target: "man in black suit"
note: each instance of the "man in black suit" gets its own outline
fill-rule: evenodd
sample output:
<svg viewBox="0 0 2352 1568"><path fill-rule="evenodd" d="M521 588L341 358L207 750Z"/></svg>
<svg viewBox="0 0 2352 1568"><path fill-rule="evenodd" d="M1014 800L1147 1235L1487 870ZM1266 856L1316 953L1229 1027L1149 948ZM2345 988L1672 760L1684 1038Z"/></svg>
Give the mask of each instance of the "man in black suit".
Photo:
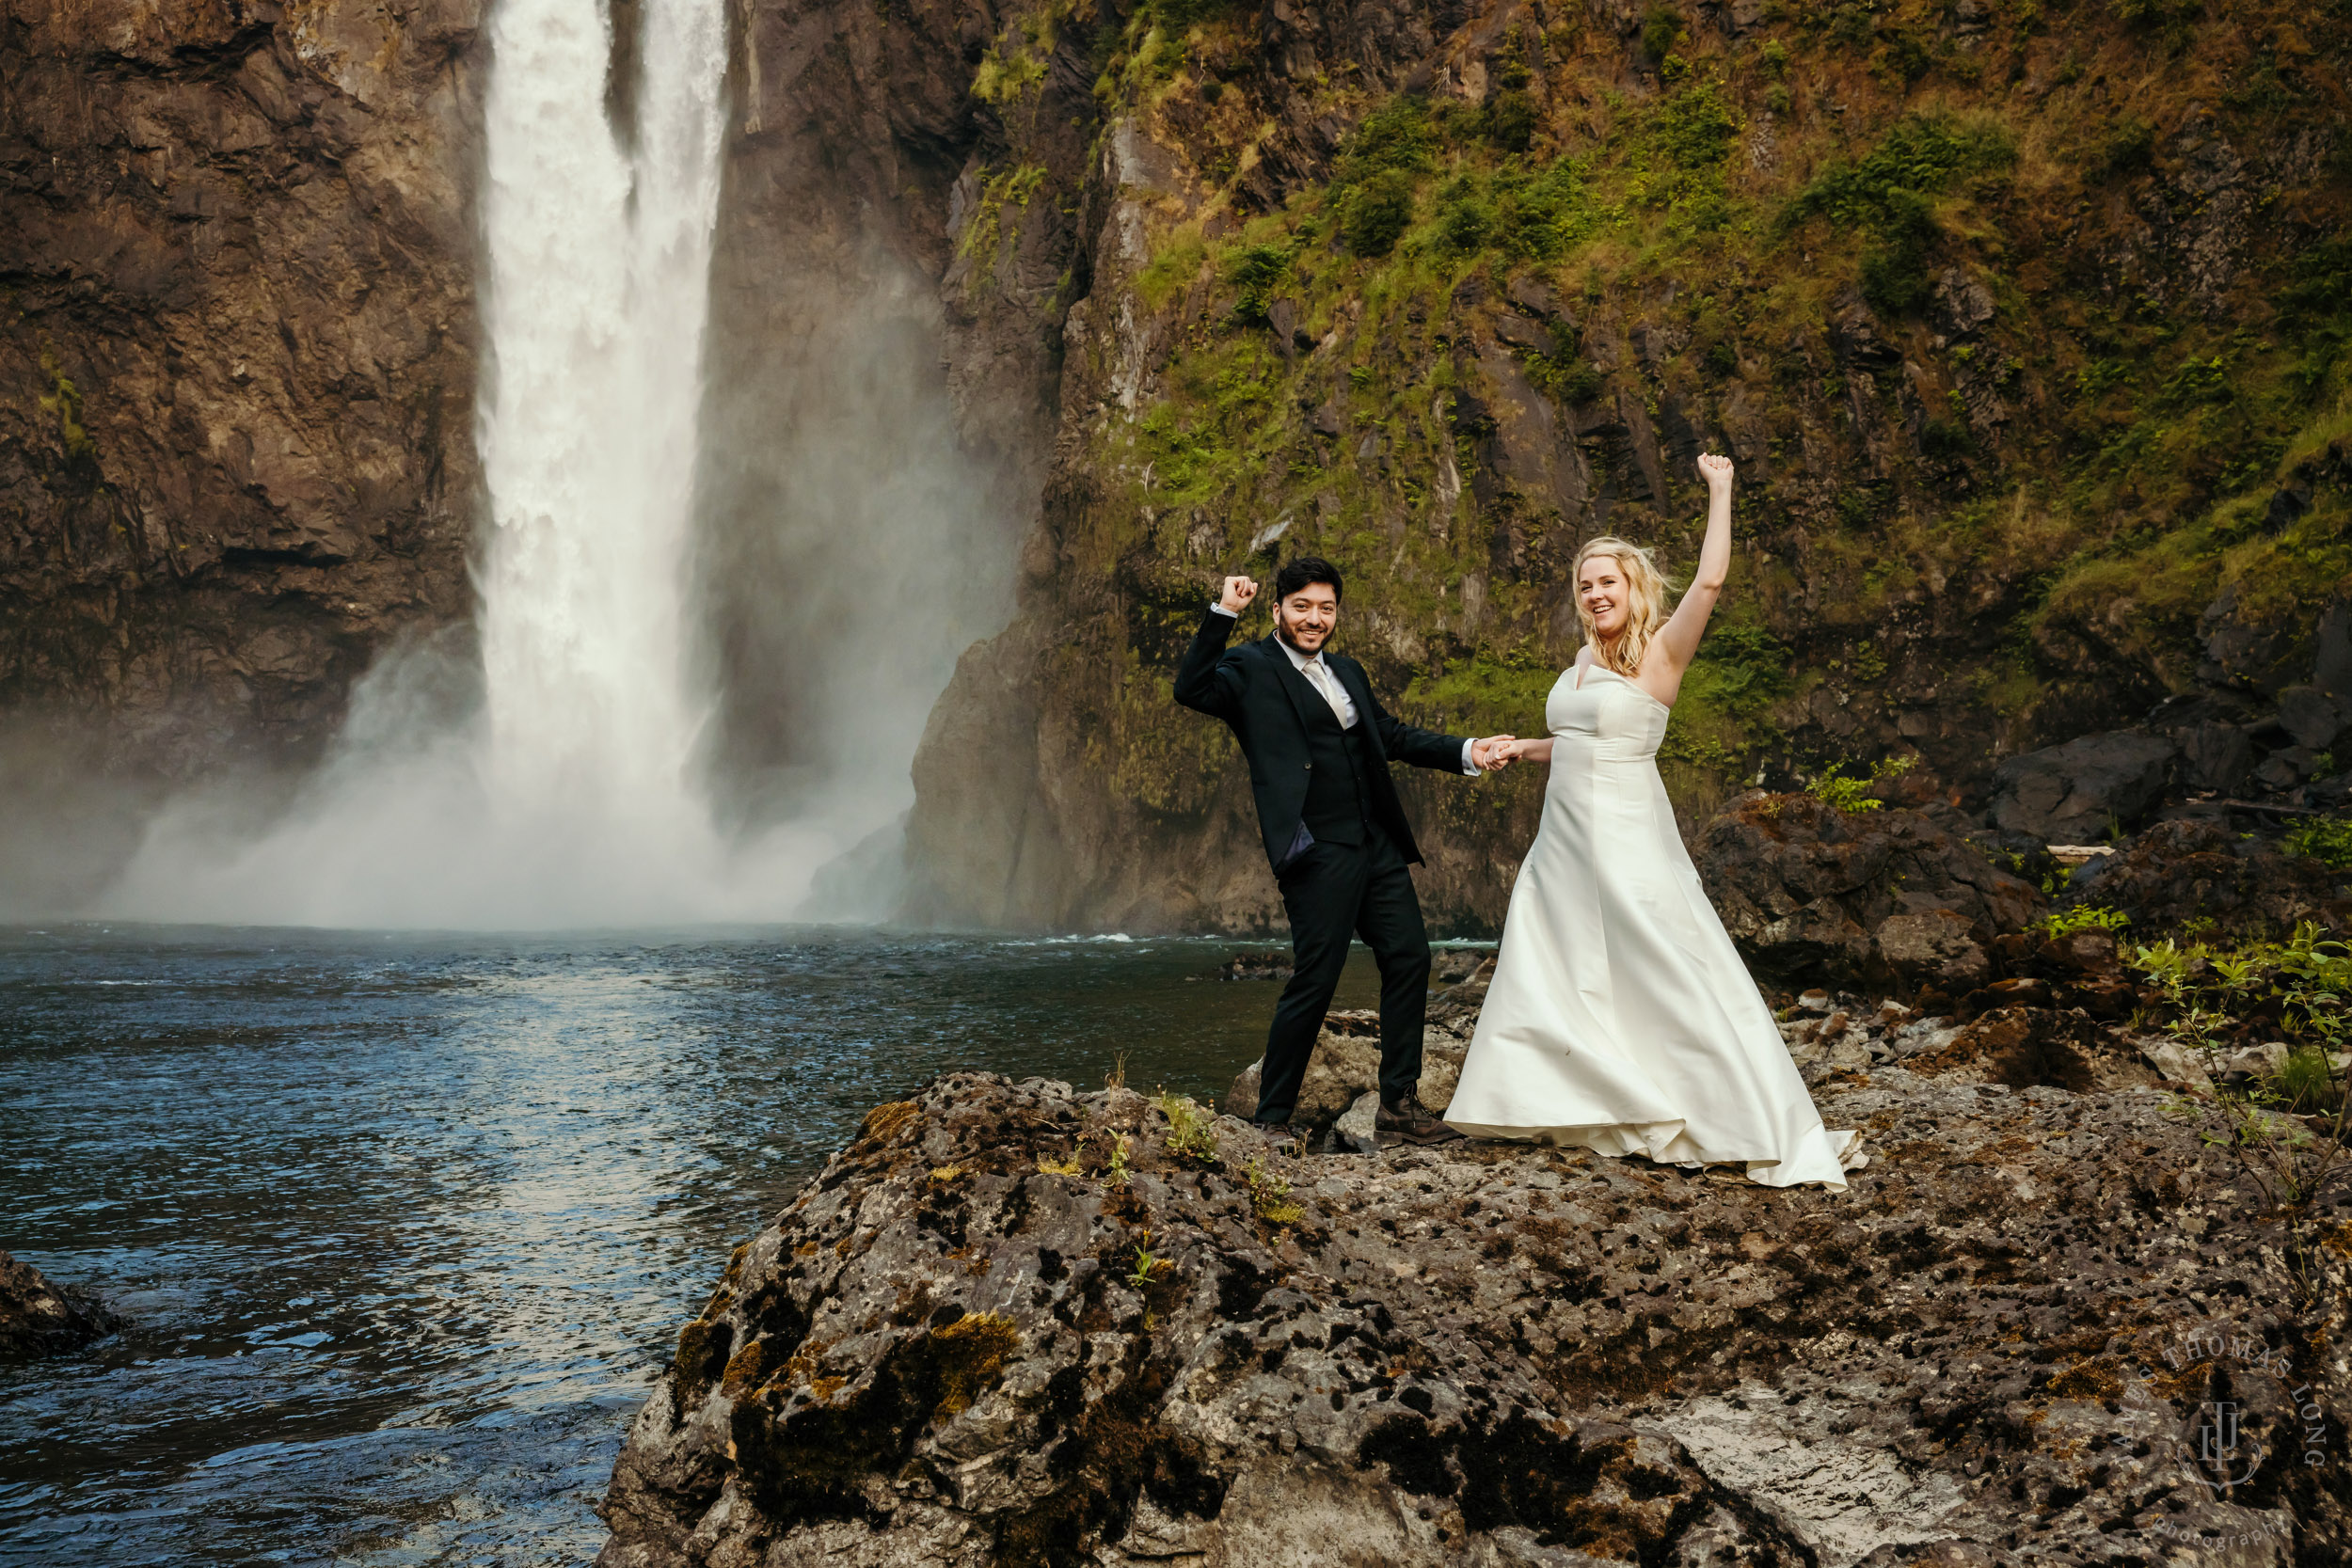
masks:
<svg viewBox="0 0 2352 1568"><path fill-rule="evenodd" d="M1230 650L1225 646L1240 613L1255 597L1258 584L1245 577L1230 577L1179 667L1173 690L1179 704L1224 721L1233 731L1248 765L1262 832L1292 927L1295 967L1270 1026L1254 1120L1264 1125L1286 1125L1345 960L1351 933L1360 934L1377 960L1382 980L1380 1106L1375 1124L1380 1143L1437 1143L1459 1136L1422 1106L1417 1095L1431 957L1408 866L1422 860L1389 772L1391 760L1470 775L1505 765L1492 751L1511 736L1469 740L1415 728L1388 716L1374 696L1359 663L1327 650L1343 590L1340 571L1320 558L1301 557L1283 566L1275 578L1275 634Z"/></svg>

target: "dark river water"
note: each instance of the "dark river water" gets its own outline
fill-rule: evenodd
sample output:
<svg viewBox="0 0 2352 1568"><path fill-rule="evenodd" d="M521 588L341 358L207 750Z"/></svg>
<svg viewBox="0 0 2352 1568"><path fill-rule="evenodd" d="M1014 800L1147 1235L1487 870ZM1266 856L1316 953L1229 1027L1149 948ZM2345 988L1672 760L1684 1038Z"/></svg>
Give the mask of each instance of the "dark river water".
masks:
<svg viewBox="0 0 2352 1568"><path fill-rule="evenodd" d="M1122 1054L1129 1082L1211 1097L1257 1054L1277 987L1197 980L1239 945L1204 941L998 941L777 929L498 937L116 927L0 929L0 1244L58 1278L97 1288L133 1326L82 1356L0 1370L0 1563L571 1564L592 1558L604 1535L591 1510L655 1369L740 1241L781 1207L872 1106L957 1067L1099 1084ZM1358 953L1341 1005L1374 1005L1370 961Z"/></svg>

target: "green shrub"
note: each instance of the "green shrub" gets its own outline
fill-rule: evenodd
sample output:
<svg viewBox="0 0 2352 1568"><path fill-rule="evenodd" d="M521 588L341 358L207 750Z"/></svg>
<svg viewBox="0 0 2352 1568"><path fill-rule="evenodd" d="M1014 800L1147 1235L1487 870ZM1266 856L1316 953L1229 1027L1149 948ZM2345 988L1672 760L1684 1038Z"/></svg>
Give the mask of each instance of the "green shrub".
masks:
<svg viewBox="0 0 2352 1568"><path fill-rule="evenodd" d="M1662 61L1684 33L1683 23L1678 11L1670 6L1659 5L1650 8L1645 17L1641 35L1645 50L1653 60Z"/></svg>
<svg viewBox="0 0 2352 1568"><path fill-rule="evenodd" d="M2298 1112L2308 1112L2338 1109L2344 1089L2330 1067L2327 1052L2318 1045L2308 1045L2293 1052L2272 1080L2272 1088L2288 1107Z"/></svg>
<svg viewBox="0 0 2352 1568"><path fill-rule="evenodd" d="M2190 356L2167 378L2155 400L2162 405L2175 408L2226 401L2233 395L2226 356L2217 354L2209 356Z"/></svg>
<svg viewBox="0 0 2352 1568"><path fill-rule="evenodd" d="M1832 764L1805 784L1805 792L1846 815L1883 809L1883 802L1867 793L1879 782L1903 774L1916 765L1917 757L1908 756L1883 760L1872 766L1866 776L1852 777L1845 773L1846 764Z"/></svg>
<svg viewBox="0 0 2352 1568"><path fill-rule="evenodd" d="M2089 929L2118 931L2130 925L2129 917L2122 912L2103 906L2078 906L2072 909L2051 912L2030 924L2028 929L2048 938L2055 938Z"/></svg>
<svg viewBox="0 0 2352 1568"><path fill-rule="evenodd" d="M1231 13L1237 13L1245 8L1241 0L1152 0L1150 15L1171 32L1180 32L1197 24L1211 21Z"/></svg>
<svg viewBox="0 0 2352 1568"><path fill-rule="evenodd" d="M1212 1127L1211 1115L1189 1098L1163 1090L1153 1097L1152 1103L1168 1121L1170 1131L1165 1146L1171 1154L1207 1164L1215 1164L1217 1157L1216 1142Z"/></svg>
<svg viewBox="0 0 2352 1568"><path fill-rule="evenodd" d="M1922 455L1941 460L1955 459L1965 455L1973 447L1973 438L1967 426L1960 420L1931 418L1924 422L1917 439Z"/></svg>
<svg viewBox="0 0 2352 1568"><path fill-rule="evenodd" d="M2150 122L2138 115L2126 111L2110 125L2097 150L2094 161L2097 172L2109 175L2125 173L2147 166L2152 162L2155 142L2155 130Z"/></svg>
<svg viewBox="0 0 2352 1568"><path fill-rule="evenodd" d="M1656 125L1660 145L1673 163L1686 169L1710 167L1721 163L1727 154L1737 129L1736 119L1714 84L1703 82L1671 95L1659 107Z"/></svg>
<svg viewBox="0 0 2352 1568"><path fill-rule="evenodd" d="M1858 160L1836 163L1820 172L1791 200L1791 219L1820 214L1840 223L1883 224L1899 194L1944 192L1963 177L2006 170L2017 158L2013 136L1997 122L1936 114L1908 116L1895 123L1869 151Z"/></svg>
<svg viewBox="0 0 2352 1568"><path fill-rule="evenodd" d="M1290 1186L1286 1180L1263 1169L1261 1158L1254 1156L1243 1175L1251 1196L1253 1212L1262 1220L1276 1226L1293 1225L1304 1217L1305 1210L1290 1198Z"/></svg>
<svg viewBox="0 0 2352 1568"><path fill-rule="evenodd" d="M1887 192L1873 243L1864 251L1859 286L1866 299L1878 310L1896 315L1911 314L1924 306L1932 290L1931 251L1940 232L1929 199L1916 192L1898 187Z"/></svg>
<svg viewBox="0 0 2352 1568"><path fill-rule="evenodd" d="M1565 404L1582 404L1597 397L1605 386L1605 377L1589 359L1580 356L1563 354L1538 357L1530 362L1531 377L1536 385Z"/></svg>
<svg viewBox="0 0 2352 1568"><path fill-rule="evenodd" d="M1341 183L1356 184L1385 171L1422 171L1431 168L1438 139L1423 100L1405 95L1370 113L1359 126L1337 166Z"/></svg>
<svg viewBox="0 0 2352 1568"><path fill-rule="evenodd" d="M2283 841L2290 852L2314 860L2333 869L2352 869L2352 819L2312 818L2300 823L2287 832Z"/></svg>
<svg viewBox="0 0 2352 1568"><path fill-rule="evenodd" d="M1349 251L1359 257L1375 259L1389 255L1414 217L1414 192L1411 179L1400 169L1390 169L1375 175L1347 195L1342 224L1342 236Z"/></svg>
<svg viewBox="0 0 2352 1568"><path fill-rule="evenodd" d="M2109 9L2127 25L2152 30L2180 27L2196 18L2202 10L2202 0L2109 0Z"/></svg>
<svg viewBox="0 0 2352 1568"><path fill-rule="evenodd" d="M1295 251L1291 243L1267 243L1242 246L1227 256L1223 269L1228 281L1240 290L1232 317L1239 324L1261 325L1265 321L1270 291L1288 268Z"/></svg>
<svg viewBox="0 0 2352 1568"><path fill-rule="evenodd" d="M1486 109L1487 138L1505 151L1525 152L1531 146L1537 119L1534 103L1529 92L1519 88L1507 88L1494 95Z"/></svg>
<svg viewBox="0 0 2352 1568"><path fill-rule="evenodd" d="M1884 47L1883 61L1905 82L1915 81L1925 74L1933 63L1932 55L1920 37L1909 29L1898 29L1890 34Z"/></svg>
<svg viewBox="0 0 2352 1568"><path fill-rule="evenodd" d="M1593 198L1569 161L1563 160L1538 172L1504 171L1491 181L1496 215L1494 245L1508 255L1526 260L1548 260L1597 228L1601 218Z"/></svg>
<svg viewBox="0 0 2352 1568"><path fill-rule="evenodd" d="M1479 196L1474 182L1463 179L1451 184L1441 197L1437 218L1438 235L1444 245L1459 253L1472 253L1482 248L1496 227L1496 209Z"/></svg>
<svg viewBox="0 0 2352 1568"><path fill-rule="evenodd" d="M1875 28L1870 8L1850 1L1839 5L1830 11L1828 33L1831 38L1852 48L1867 48L1872 40Z"/></svg>

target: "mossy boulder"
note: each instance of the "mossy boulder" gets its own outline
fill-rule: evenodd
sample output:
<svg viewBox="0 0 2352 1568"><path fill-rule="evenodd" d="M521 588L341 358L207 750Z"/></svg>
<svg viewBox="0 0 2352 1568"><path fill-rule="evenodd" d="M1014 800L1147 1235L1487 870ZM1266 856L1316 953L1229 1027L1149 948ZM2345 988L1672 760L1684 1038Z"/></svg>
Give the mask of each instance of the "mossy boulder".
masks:
<svg viewBox="0 0 2352 1568"><path fill-rule="evenodd" d="M1864 1129L1874 1157L1840 1194L1512 1144L1306 1157L1223 1118L1211 1158L1169 1151L1166 1117L1140 1095L962 1073L936 1081L839 1153L728 1271L723 1318L735 1343L765 1346L756 1377L715 1380L680 1404L673 1370L633 1425L603 1508L613 1530L601 1568L824 1561L870 1568L983 1568L1142 1563L1623 1568L1674 1562L2077 1565L2164 1558L2172 1543L2227 1536L2292 1542L2296 1563L2341 1561L2352 1532L2334 1448L2313 1464L2272 1464L2227 1493L2193 1481L2194 1429L2208 1401L2233 1401L2251 1440L2299 1454L2299 1402L2338 1409L2348 1392L2343 1257L2317 1248L2308 1294L2280 1261L2280 1225L2243 1198L2234 1155L2168 1115L2161 1095L2052 1087L2091 1057L2058 1017L2011 1010L1965 1031L1909 1024L1868 1035L1858 1070L1834 1050L1809 1071L1830 1125ZM2340 1227L2352 1204L2332 1195L2315 1218ZM1899 1048L1943 1075L1880 1060Z"/></svg>

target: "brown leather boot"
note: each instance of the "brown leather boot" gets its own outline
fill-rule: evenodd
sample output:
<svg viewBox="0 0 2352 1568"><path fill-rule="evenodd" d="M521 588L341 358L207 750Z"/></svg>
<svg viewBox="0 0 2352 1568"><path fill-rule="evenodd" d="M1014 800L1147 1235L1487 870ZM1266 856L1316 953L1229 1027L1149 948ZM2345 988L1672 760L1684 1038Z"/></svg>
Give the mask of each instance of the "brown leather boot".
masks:
<svg viewBox="0 0 2352 1568"><path fill-rule="evenodd" d="M1412 1092L1396 1101L1382 1100L1375 1116L1375 1141L1380 1148L1389 1148L1403 1143L1425 1146L1461 1139L1464 1134L1441 1122L1420 1102L1417 1092Z"/></svg>

